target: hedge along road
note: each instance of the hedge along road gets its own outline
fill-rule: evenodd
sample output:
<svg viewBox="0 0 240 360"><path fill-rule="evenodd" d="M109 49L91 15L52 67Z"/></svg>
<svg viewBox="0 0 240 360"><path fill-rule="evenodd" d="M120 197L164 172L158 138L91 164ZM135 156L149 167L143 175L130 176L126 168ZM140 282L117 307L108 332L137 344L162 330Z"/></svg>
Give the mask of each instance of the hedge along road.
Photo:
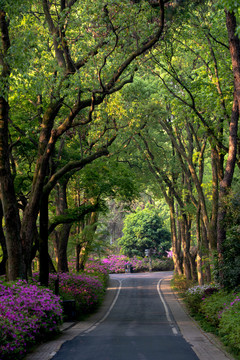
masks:
<svg viewBox="0 0 240 360"><path fill-rule="evenodd" d="M185 341L180 332L165 301L160 288L161 281L170 274L158 272L158 273L131 274L113 275L111 277L119 281L119 286L117 294L113 303L106 315L98 322L83 333L72 340L65 343L53 358L55 360L154 360L158 359L169 360L197 360L198 358L188 342Z"/></svg>

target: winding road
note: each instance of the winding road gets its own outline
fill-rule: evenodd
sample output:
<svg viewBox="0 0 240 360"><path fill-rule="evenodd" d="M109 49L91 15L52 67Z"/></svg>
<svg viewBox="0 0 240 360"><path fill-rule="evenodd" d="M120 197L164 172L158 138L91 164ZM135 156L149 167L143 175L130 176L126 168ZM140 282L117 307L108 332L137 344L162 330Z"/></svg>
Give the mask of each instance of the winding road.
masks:
<svg viewBox="0 0 240 360"><path fill-rule="evenodd" d="M64 343L62 347L53 358L55 360L156 360L160 359L165 360L197 360L198 358L188 342L183 338L163 296L160 285L164 278L169 277L168 273L160 272L155 273L127 274L110 275L119 285L115 298L105 316L92 326L73 339Z"/></svg>

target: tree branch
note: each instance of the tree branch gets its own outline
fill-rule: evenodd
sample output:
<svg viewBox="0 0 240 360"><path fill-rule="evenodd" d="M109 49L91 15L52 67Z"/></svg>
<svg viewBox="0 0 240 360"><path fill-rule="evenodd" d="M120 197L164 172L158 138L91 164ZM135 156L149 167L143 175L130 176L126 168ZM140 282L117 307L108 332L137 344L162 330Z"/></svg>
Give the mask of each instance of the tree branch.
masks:
<svg viewBox="0 0 240 360"><path fill-rule="evenodd" d="M49 227L48 231L48 235L50 235L58 225L63 224L70 224L79 221L84 218L85 215L89 213L97 211L100 207L99 203L97 201L96 204L90 204L92 205L84 204L83 204L78 208L73 211L68 210L64 214L60 216L56 216L54 220Z"/></svg>
<svg viewBox="0 0 240 360"><path fill-rule="evenodd" d="M141 47L136 50L122 63L120 67L116 70L111 79L105 87L109 92L114 86L127 67L138 57L154 46L160 38L163 32L164 26L164 2L163 0L159 0L158 2L160 7L160 24L158 29L154 35L150 38L146 40Z"/></svg>
<svg viewBox="0 0 240 360"><path fill-rule="evenodd" d="M44 194L50 193L50 192L56 184L58 180L64 176L67 173L73 170L80 170L85 166L100 157L109 155L108 147L113 143L117 136L113 136L111 140L103 147L95 153L90 155L83 159L75 161L71 161L66 164L65 166L60 169L54 174L51 177L48 182L44 187L44 191L43 189Z"/></svg>

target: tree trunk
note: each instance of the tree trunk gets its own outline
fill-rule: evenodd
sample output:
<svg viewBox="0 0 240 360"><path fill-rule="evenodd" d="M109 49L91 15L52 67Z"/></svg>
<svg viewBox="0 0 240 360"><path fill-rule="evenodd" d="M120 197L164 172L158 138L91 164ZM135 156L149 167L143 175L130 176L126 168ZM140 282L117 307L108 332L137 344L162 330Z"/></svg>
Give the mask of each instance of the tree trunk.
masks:
<svg viewBox="0 0 240 360"><path fill-rule="evenodd" d="M8 101L8 83L11 71L6 59L7 59L8 51L10 47L10 41L8 28L9 23L6 17L6 13L0 8L0 28L2 45L1 48L1 67L2 71L1 76L3 87L1 90L0 99L0 193L5 221L6 235L6 243L8 255L8 275L7 273L8 280L14 280L19 277L22 278L24 269L23 267L22 248L20 234L20 220L14 186L11 172L9 156L8 129L9 106Z"/></svg>
<svg viewBox="0 0 240 360"><path fill-rule="evenodd" d="M40 209L40 224L39 245L39 280L41 285L44 286L48 286L49 278L49 263L48 242L48 196L43 196L42 199Z"/></svg>
<svg viewBox="0 0 240 360"><path fill-rule="evenodd" d="M176 224L174 206L174 201L172 198L171 204L169 201L170 219L171 228L172 246L173 258L174 266L174 270L176 274L182 275L183 273L183 271L181 263L181 243L180 245L178 241L180 238L181 237L178 238L177 235Z"/></svg>
<svg viewBox="0 0 240 360"><path fill-rule="evenodd" d="M238 127L240 103L240 41L236 33L236 18L234 14L226 10L226 21L228 33L230 54L231 54L234 79L234 95L231 119L229 129L229 150L223 179L220 183L219 204L217 235L217 242L219 261L220 269L220 281L223 282L224 278L224 273L221 269L223 262L223 245L226 239L226 227L225 220L227 211L226 208L226 197L229 193L231 187L236 161L238 141Z"/></svg>
<svg viewBox="0 0 240 360"><path fill-rule="evenodd" d="M49 254L48 257L49 269L49 273L56 273L57 272L55 268L52 260Z"/></svg>
<svg viewBox="0 0 240 360"><path fill-rule="evenodd" d="M24 210L23 214L21 230L21 236L23 247L23 252L25 265L26 269L31 261L31 250L34 240L34 231L39 213L41 204L41 200L45 203L46 199L42 200L43 194L45 197L49 197L49 192L43 193L43 189L49 167L49 159L54 149L56 139L50 140L54 120L62 104L60 100L55 100L55 102L51 102L43 116L41 130L39 138L38 152L31 190L28 203ZM43 214L41 215L44 217L47 215Z"/></svg>
<svg viewBox="0 0 240 360"><path fill-rule="evenodd" d="M232 115L230 124L229 147L228 157L227 161L223 180L220 182L219 201L218 223L217 230L217 242L220 270L223 265L223 245L226 239L226 235L227 225L225 222L227 211L227 196L229 193L231 186L236 162L237 144L237 134L239 114L238 102L235 95L234 103L233 104ZM224 272L220 271L220 277L223 282Z"/></svg>
<svg viewBox="0 0 240 360"><path fill-rule="evenodd" d="M200 227L201 213L200 204L199 204L196 215L196 230L197 248L197 273L198 283L199 285L203 285L204 283L203 275L203 271L202 264L203 266L202 257L202 240L200 231Z"/></svg>
<svg viewBox="0 0 240 360"><path fill-rule="evenodd" d="M61 226L60 233L58 239L59 239L58 248L58 272L69 272L68 264L67 251L68 241L71 228L72 224L64 224Z"/></svg>
<svg viewBox="0 0 240 360"><path fill-rule="evenodd" d="M79 262L78 266L79 270L77 271L84 271L85 264L87 256L87 243L84 243L81 247L79 255Z"/></svg>
<svg viewBox="0 0 240 360"><path fill-rule="evenodd" d="M209 244L207 232L203 219L201 217L201 225L202 243L202 252L203 262L203 266L205 270L204 276L204 280L208 283L212 282L211 281L211 277L210 258Z"/></svg>
<svg viewBox="0 0 240 360"><path fill-rule="evenodd" d="M23 278L24 271L20 233L20 220L14 186L10 169L8 139L8 105L4 98L0 96L0 190L6 230L6 243L8 255L8 272L7 276L9 281L14 280L17 278Z"/></svg>
<svg viewBox="0 0 240 360"><path fill-rule="evenodd" d="M70 231L72 224L63 224L58 228L60 229L56 230L58 242L57 247L58 271L61 272L67 272L69 271L68 267L67 250L68 243ZM56 208L56 214L59 215L63 215L67 209L68 208L67 201L67 186L68 180L67 180L63 182L59 182L57 185Z"/></svg>
<svg viewBox="0 0 240 360"><path fill-rule="evenodd" d="M77 272L81 271L80 270L80 265L79 267L80 260L80 256L81 246L80 244L76 244L75 250L76 252L75 256L76 254L76 266L75 264L76 268L75 266Z"/></svg>
<svg viewBox="0 0 240 360"><path fill-rule="evenodd" d="M212 210L211 219L207 227L208 238L210 249L212 253L217 249L217 227L218 207L219 196L218 181L219 177L222 172L222 170L218 165L219 161L218 154L216 148L212 148L211 150L212 170Z"/></svg>
<svg viewBox="0 0 240 360"><path fill-rule="evenodd" d="M3 211L1 201L0 204L0 243L2 250L2 260L0 264L0 275L5 275L6 273L7 257L8 259L7 251L5 235L4 235L2 223L3 217Z"/></svg>
<svg viewBox="0 0 240 360"><path fill-rule="evenodd" d="M89 228L83 235L82 233L81 243L80 247L81 246L79 258L79 271L84 270L87 259L88 259L89 253L92 249L92 244L94 239L94 235L97 228L97 224L98 214L97 212L93 212L85 216L84 226L82 229L83 231L85 226L89 226Z"/></svg>
<svg viewBox="0 0 240 360"><path fill-rule="evenodd" d="M197 271L197 265L196 261L197 253L197 247L194 247L190 248L190 257L189 255L191 269L192 279L192 280L196 282L198 280Z"/></svg>
<svg viewBox="0 0 240 360"><path fill-rule="evenodd" d="M190 224L185 214L183 214L180 222L182 238L183 257L183 261L184 275L185 275L187 280L191 280L192 278L191 268L190 253Z"/></svg>
<svg viewBox="0 0 240 360"><path fill-rule="evenodd" d="M238 104L238 109L240 109L240 40L237 34L236 35L237 29L237 24L235 14L228 11L225 11L226 15L226 23L228 32L229 44L229 48L231 56L234 80L235 94L235 99L237 100Z"/></svg>

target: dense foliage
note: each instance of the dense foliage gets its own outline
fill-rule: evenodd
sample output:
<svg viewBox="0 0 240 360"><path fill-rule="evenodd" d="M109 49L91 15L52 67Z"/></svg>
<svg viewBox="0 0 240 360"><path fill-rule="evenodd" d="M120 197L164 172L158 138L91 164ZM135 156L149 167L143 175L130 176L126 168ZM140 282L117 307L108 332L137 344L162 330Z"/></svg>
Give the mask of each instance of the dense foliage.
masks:
<svg viewBox="0 0 240 360"><path fill-rule="evenodd" d="M225 274L222 282L225 288L229 288L233 289L239 286L240 282L240 229L239 225L240 221L240 201L239 188L237 184L235 191L229 194L228 198L226 200L227 202L228 214L226 218L225 225L227 230L226 233L226 239L223 244L223 254L222 261L215 264L215 270L216 279L220 280L221 273Z"/></svg>
<svg viewBox="0 0 240 360"><path fill-rule="evenodd" d="M23 281L18 281L11 284L0 283L0 325L1 329L0 350L0 354L1 360L10 359L22 358L26 352L27 348L40 340L45 339L51 335L59 331L59 326L62 321L62 308L60 304L60 298L54 295L51 290L41 288L35 285L30 285Z"/></svg>
<svg viewBox="0 0 240 360"><path fill-rule="evenodd" d="M191 284L187 284L186 277L185 280L175 276L174 279L174 284L177 290L180 291L182 297L190 313L200 324L205 331L215 333L226 347L228 351L236 355L238 359L240 353L239 341L240 303L240 293L238 289L230 291L225 290L220 287L219 284L198 285L192 286ZM183 283L185 282L185 289Z"/></svg>
<svg viewBox="0 0 240 360"><path fill-rule="evenodd" d="M67 211L67 184L75 174L79 175L86 166L111 153L110 147L117 140L116 150L121 148L126 139L121 138L125 128L125 136L131 136L131 132L140 125L133 122L129 130L127 117L119 114L120 104L111 104L112 97L125 86L132 82L137 69L136 60L157 42L163 32L165 3L161 0L156 8L147 2L111 1L103 5L101 1L58 1L54 3L45 0L29 2L0 1L0 29L1 35L0 52L1 56L0 67L0 117L4 125L0 132L0 152L1 166L0 179L1 187L8 190L1 193L5 221L6 247L1 247L8 257L8 276L11 281L19 277L27 278L28 269L38 249L40 260L40 283L48 285L48 238L50 231L48 224L50 203L54 198L56 215L61 216L53 225L64 224L65 235L70 232L66 225L86 220L83 217L99 210L99 201L101 196L106 196L106 186L84 188L79 180L79 201L74 204L77 211ZM60 266L60 270L66 268L66 251L68 235L63 239L58 239L61 249L57 248L65 264ZM110 180L117 174L108 170L105 179ZM112 187L114 195L118 185ZM40 229L36 226L40 217ZM59 196L60 191L64 192L64 197ZM115 177L115 181L120 181L120 177Z"/></svg>
<svg viewBox="0 0 240 360"><path fill-rule="evenodd" d="M138 209L133 213L126 215L124 221L123 234L122 238L119 239L118 243L121 247L121 251L126 255L130 257L134 256L145 256L145 250L148 249L155 253L159 256L159 255L166 256L166 251L171 248L171 238L170 234L164 226L161 217L160 210L159 210L152 206L149 206L144 209Z"/></svg>
<svg viewBox="0 0 240 360"><path fill-rule="evenodd" d="M212 266L222 285L233 287L239 280L239 250L237 246L239 235L238 226L229 226L231 219L229 195L236 199L239 174L239 134L238 125L240 102L239 2L223 1L110 1L103 5L101 1L31 1L4 1L0 3L1 28L0 61L1 79L0 114L3 125L0 132L0 183L2 188L0 214L1 274L5 274L8 258L8 279L27 278L32 261L38 253L40 262L40 283L47 285L49 270L48 261L50 241L51 257L58 258L57 271L68 272L68 253L76 253L76 270L83 270L88 257L95 251L99 217L106 213L106 203L115 198L130 202L138 196L149 195L157 201L163 198L169 209L173 257L175 271L199 282L212 281ZM144 247L163 253L168 247L168 235L162 231L161 237L166 239L159 245L157 236L142 228L136 236L138 240L128 246L122 239L122 251L129 255L143 255ZM230 251L233 258L232 267L229 255Z"/></svg>
<svg viewBox="0 0 240 360"><path fill-rule="evenodd" d="M50 268L64 274L69 270L69 256L76 254L74 267L77 272L88 269L87 260L92 255L100 255L112 248L129 256L135 271L146 269L147 260L137 260L136 255L144 257L146 248L163 257L171 247L175 272L183 289L196 282L201 286L215 279L227 290L236 289L240 280L239 184L240 154L239 127L240 101L240 44L239 1L224 0L202 1L176 0L136 1L124 0L106 1L72 0L40 1L0 0L0 215L0 274L6 276L8 280L27 279L34 263L39 262L39 280L42 285L48 285ZM75 297L84 303L85 310L96 304L93 286L102 298L102 291L98 281L75 275L64 280L68 285L65 296L76 288L76 281L80 281L82 289L87 288L92 295L87 299L76 290ZM164 228L162 220L167 205L171 237ZM107 214L107 205L114 201L121 203L115 210ZM126 213L124 233L119 243L121 250L114 242L121 234ZM226 310L221 320L231 332ZM232 317L238 302L236 297L229 313ZM161 269L164 264L152 258L152 264ZM123 271L123 266L118 258L115 271ZM196 305L201 301L201 292L196 294ZM110 223L113 218L119 219L119 224ZM107 280L102 272L101 283ZM142 211L136 211L137 204L141 206ZM109 259L113 272L115 267ZM115 216L117 210L122 216ZM111 227L112 234L106 234ZM165 207L158 205L164 201ZM50 278L51 287L54 280Z"/></svg>

